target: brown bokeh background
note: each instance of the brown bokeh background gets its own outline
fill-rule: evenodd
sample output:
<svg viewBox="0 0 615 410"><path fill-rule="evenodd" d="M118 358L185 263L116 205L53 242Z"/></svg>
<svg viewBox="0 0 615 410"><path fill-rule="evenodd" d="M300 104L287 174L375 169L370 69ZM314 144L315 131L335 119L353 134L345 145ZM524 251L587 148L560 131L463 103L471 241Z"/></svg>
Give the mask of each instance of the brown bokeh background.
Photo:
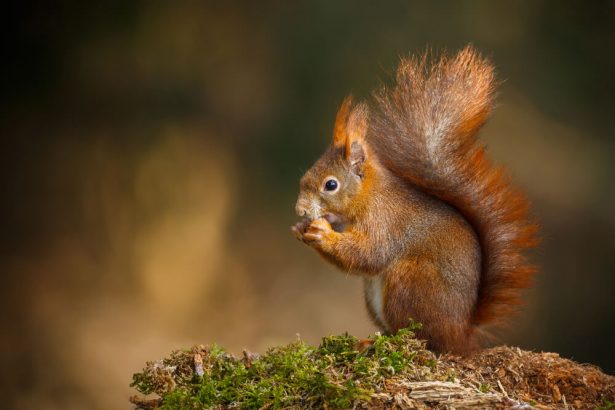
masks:
<svg viewBox="0 0 615 410"><path fill-rule="evenodd" d="M614 146L615 2L528 2L321 1L308 2L70 2L21 2L4 11L1 137L0 333L0 389L4 408L73 409L127 408L131 375L147 361L195 343L218 343L237 353L243 348L259 351L301 337L315 344L322 335L347 331L363 337L374 330L363 307L360 280L337 272L290 236L297 180L328 143L336 108L346 93L364 96L392 71L399 56L430 46L455 50L471 41L495 62L503 82L494 116L482 133L494 158L508 166L516 182L527 191L543 229L544 243L534 256L541 268L535 288L527 293L528 305L501 336L501 341L536 350L551 350L615 373L615 241Z"/></svg>

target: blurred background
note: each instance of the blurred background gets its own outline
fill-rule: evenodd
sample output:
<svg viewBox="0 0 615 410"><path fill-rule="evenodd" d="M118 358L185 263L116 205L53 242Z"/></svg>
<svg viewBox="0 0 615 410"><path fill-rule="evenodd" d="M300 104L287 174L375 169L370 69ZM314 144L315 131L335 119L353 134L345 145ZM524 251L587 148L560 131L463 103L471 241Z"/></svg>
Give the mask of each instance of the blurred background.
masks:
<svg viewBox="0 0 615 410"><path fill-rule="evenodd" d="M257 351L301 337L314 344L324 335L348 331L362 337L374 331L363 305L361 280L341 274L290 235L299 178L329 142L335 111L347 92L363 97L391 74L400 56L429 47L454 51L471 42L497 65L501 85L497 109L483 133L494 159L508 166L517 184L527 191L543 229L543 244L533 257L541 267L535 288L527 293L527 306L500 336L500 342L535 350L547 350L615 372L615 192L615 126L615 2L504 1L420 2L324 1L211 2L100 1L18 2L3 9L2 63L0 247L0 390L4 408L73 409L129 408L131 374L176 348L216 342L237 353L243 348Z"/></svg>

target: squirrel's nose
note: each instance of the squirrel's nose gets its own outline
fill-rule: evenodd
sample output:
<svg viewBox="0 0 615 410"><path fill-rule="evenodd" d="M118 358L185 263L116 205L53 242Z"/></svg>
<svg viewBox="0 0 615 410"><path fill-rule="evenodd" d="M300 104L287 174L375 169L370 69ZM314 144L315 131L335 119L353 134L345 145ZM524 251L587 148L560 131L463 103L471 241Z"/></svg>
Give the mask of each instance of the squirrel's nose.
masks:
<svg viewBox="0 0 615 410"><path fill-rule="evenodd" d="M307 214L307 210L302 200L300 199L299 199L296 204L295 209L296 212L299 217L303 217Z"/></svg>

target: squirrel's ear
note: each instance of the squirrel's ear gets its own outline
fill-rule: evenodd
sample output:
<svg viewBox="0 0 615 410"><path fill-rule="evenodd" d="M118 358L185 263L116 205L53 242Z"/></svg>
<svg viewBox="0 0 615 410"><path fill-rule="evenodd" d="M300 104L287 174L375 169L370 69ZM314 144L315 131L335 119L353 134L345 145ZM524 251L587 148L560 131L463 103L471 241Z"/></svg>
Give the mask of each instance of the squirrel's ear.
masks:
<svg viewBox="0 0 615 410"><path fill-rule="evenodd" d="M366 103L360 103L355 106L349 116L346 125L346 132L347 136L345 144L345 156L356 173L361 175L361 166L367 157L366 142L366 136L368 128L369 109Z"/></svg>
<svg viewBox="0 0 615 410"><path fill-rule="evenodd" d="M347 128L348 118L350 114L351 110L352 102L352 97L348 95L344 100L338 111L335 122L333 136L333 146L336 148L345 148L348 137Z"/></svg>
<svg viewBox="0 0 615 410"><path fill-rule="evenodd" d="M356 173L360 174L361 165L366 159L365 139L367 135L369 111L368 106L364 103L360 103L352 108L352 99L349 95L343 102L337 114L334 128L333 139L333 147L343 149L344 155Z"/></svg>

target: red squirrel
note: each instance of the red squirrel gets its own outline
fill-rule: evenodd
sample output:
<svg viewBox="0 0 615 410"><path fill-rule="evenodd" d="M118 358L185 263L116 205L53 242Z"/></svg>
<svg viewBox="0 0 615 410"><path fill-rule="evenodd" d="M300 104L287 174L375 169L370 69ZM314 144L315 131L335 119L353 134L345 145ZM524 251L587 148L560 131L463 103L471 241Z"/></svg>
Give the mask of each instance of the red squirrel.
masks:
<svg viewBox="0 0 615 410"><path fill-rule="evenodd" d="M469 45L455 55L431 58L427 55L400 60L393 86L383 86L374 93L370 102L353 103L350 97L345 99L336 117L332 144L301 179L296 211L303 220L292 227L295 236L318 251L323 257L346 272L364 277L367 310L378 327L389 334L409 325L411 319L423 324L417 336L426 340L429 348L439 352L468 353L480 346L485 325L501 323L520 302L519 291L529 286L536 269L527 260L525 252L537 244L537 226L528 219L528 202L524 195L510 185L509 178L501 168L492 165L477 134L491 112L495 85L494 68Z"/></svg>

